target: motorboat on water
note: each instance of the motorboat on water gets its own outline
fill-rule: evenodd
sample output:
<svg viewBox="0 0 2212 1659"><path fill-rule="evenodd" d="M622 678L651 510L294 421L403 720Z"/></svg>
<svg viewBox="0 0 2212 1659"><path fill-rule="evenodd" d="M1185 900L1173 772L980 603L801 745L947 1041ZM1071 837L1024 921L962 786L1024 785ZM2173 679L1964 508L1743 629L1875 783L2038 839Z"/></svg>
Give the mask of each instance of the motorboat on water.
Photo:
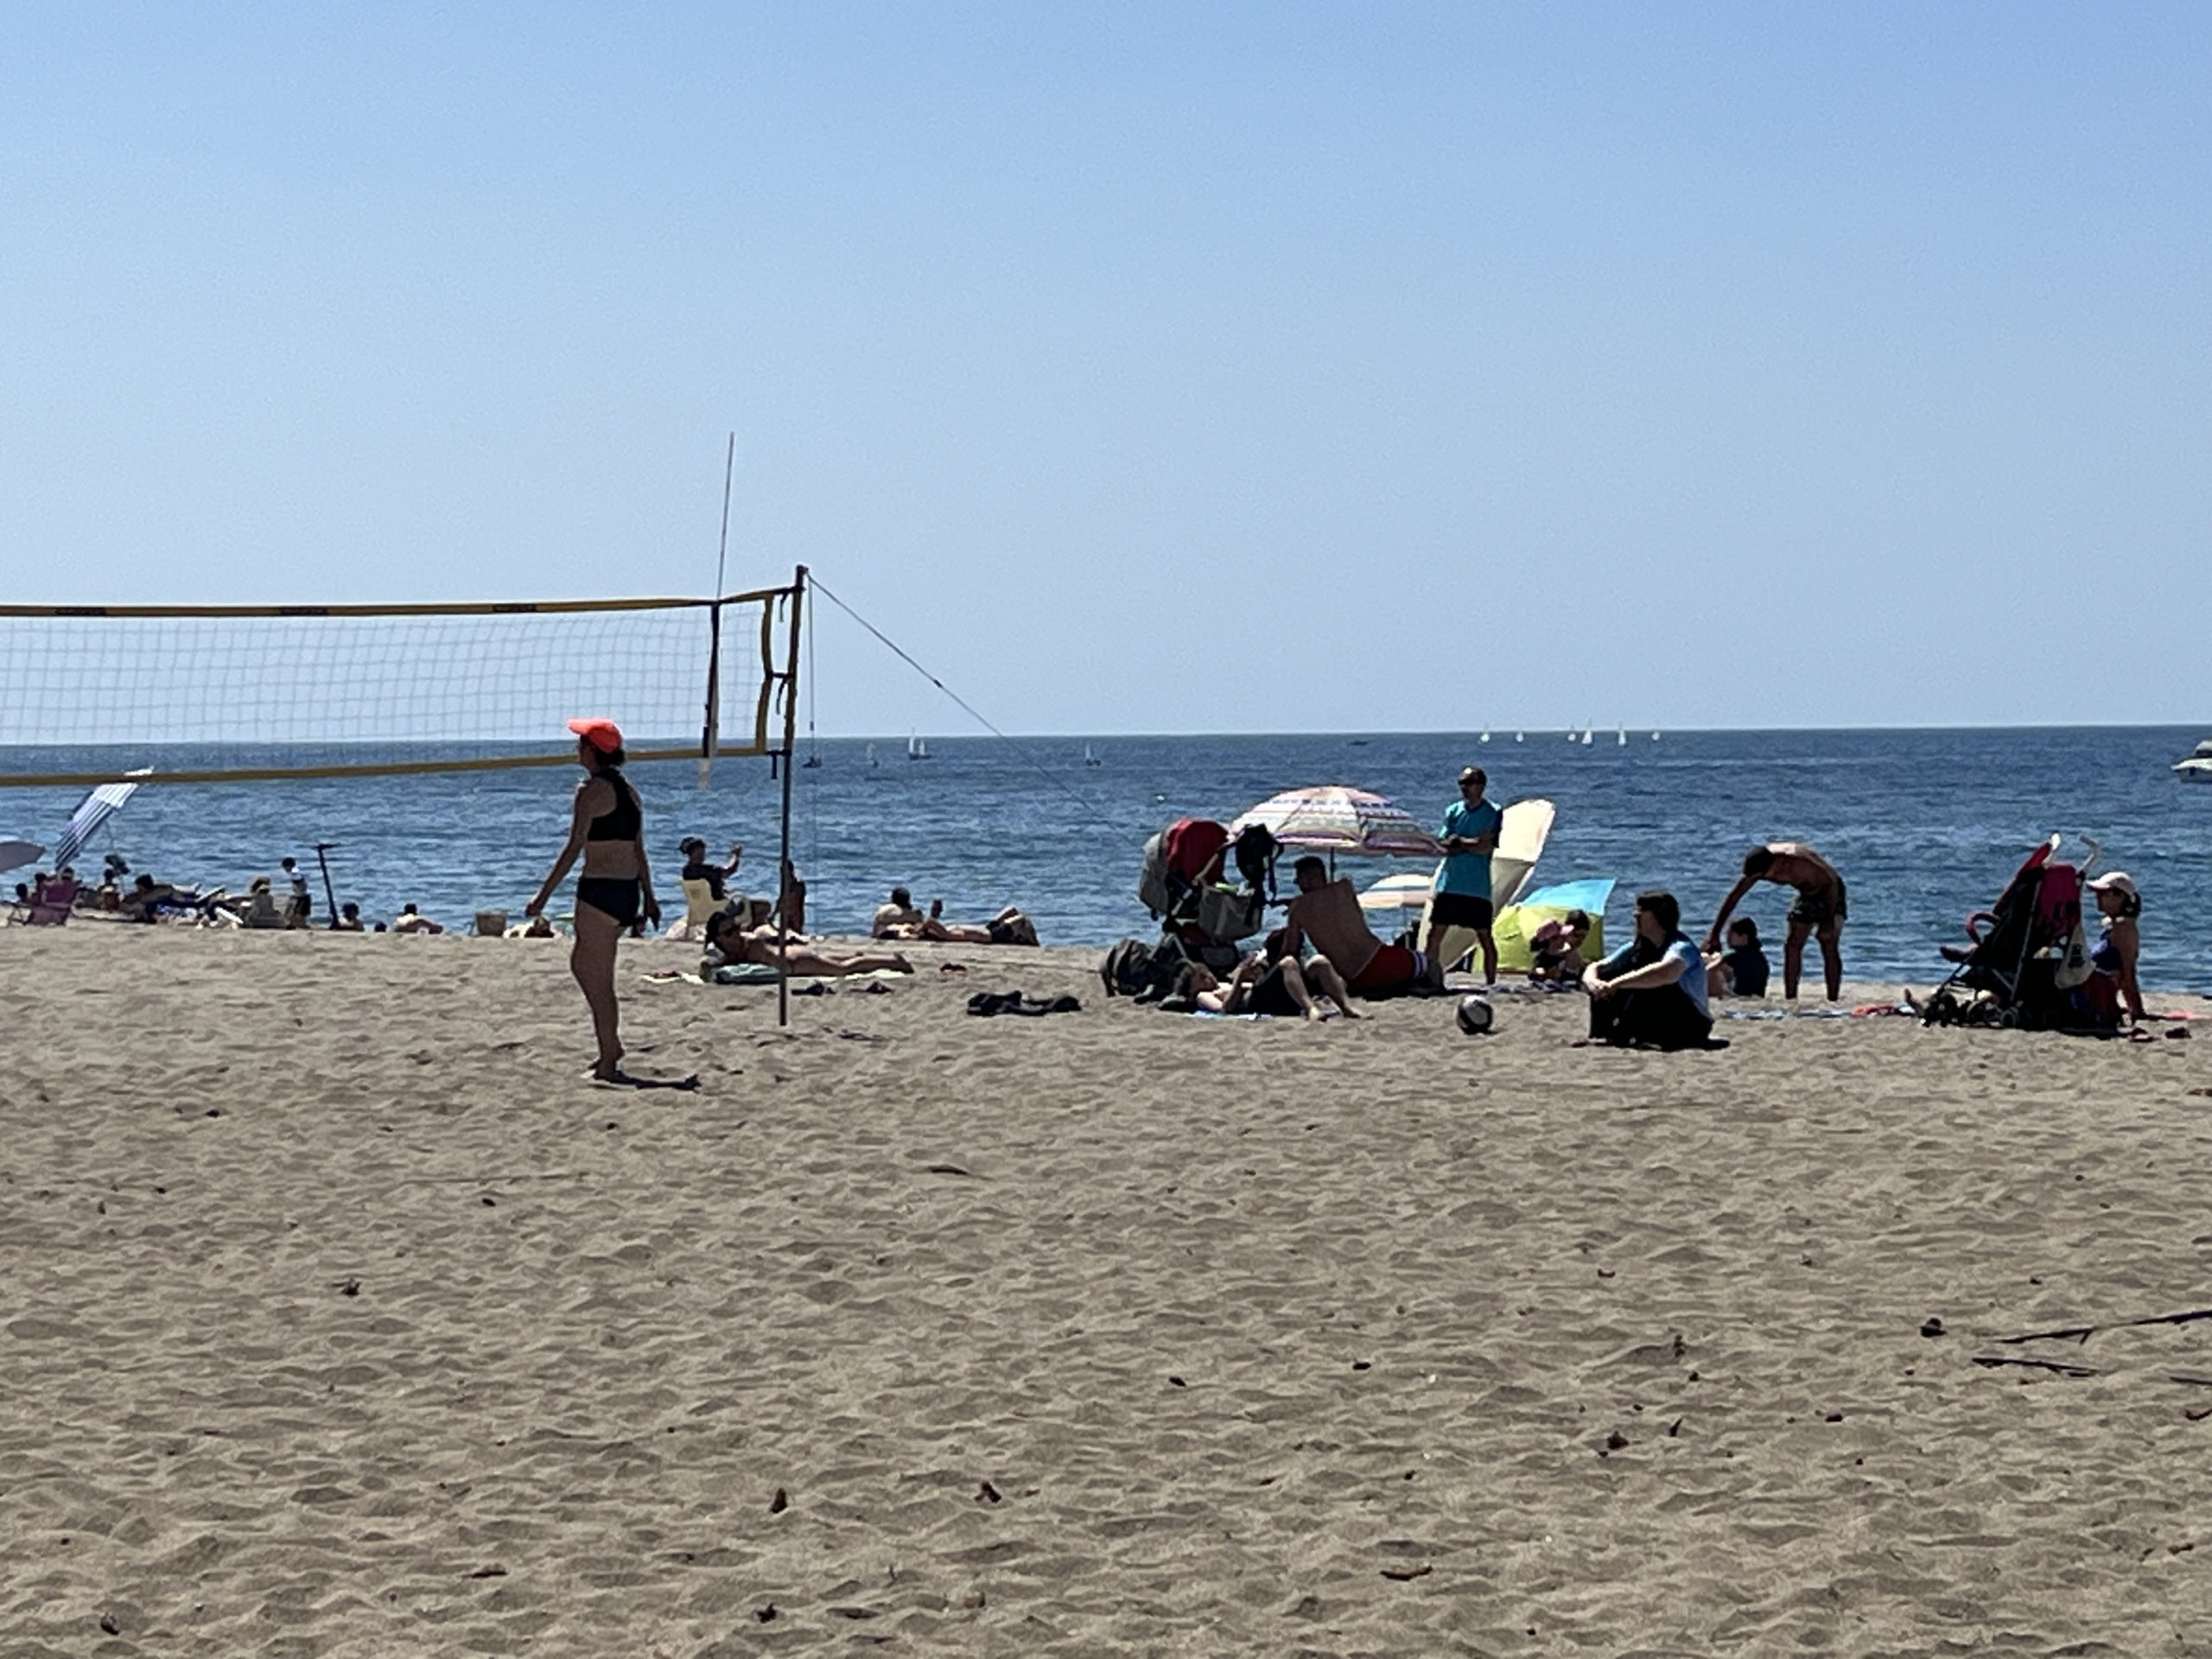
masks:
<svg viewBox="0 0 2212 1659"><path fill-rule="evenodd" d="M2177 775L2186 780L2212 783L2212 737L2198 741L2190 755L2174 764L2171 769Z"/></svg>

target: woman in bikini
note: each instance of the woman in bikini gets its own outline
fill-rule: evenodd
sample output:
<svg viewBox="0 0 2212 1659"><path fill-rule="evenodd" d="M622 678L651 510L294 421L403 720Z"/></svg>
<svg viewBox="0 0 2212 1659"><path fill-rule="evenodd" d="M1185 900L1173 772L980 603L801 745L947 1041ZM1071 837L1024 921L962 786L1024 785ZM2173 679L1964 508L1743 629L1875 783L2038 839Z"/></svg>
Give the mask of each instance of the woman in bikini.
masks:
<svg viewBox="0 0 2212 1659"><path fill-rule="evenodd" d="M614 721L588 717L567 722L578 737L578 759L588 775L576 791L569 838L541 889L525 908L525 916L537 918L581 854L583 864L577 883L571 969L591 1012L598 1052L591 1076L601 1082L623 1081L615 971L618 939L641 918L657 926L661 914L652 890L638 796L623 774L623 739Z"/></svg>

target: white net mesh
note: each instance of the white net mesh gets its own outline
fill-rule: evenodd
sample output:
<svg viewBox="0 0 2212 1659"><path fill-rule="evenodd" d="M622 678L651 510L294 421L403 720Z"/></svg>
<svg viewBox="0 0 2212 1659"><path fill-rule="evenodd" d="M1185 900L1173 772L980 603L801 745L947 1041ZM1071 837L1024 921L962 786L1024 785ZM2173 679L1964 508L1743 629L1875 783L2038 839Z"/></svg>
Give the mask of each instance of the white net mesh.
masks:
<svg viewBox="0 0 2212 1659"><path fill-rule="evenodd" d="M168 779L245 769L281 773L518 764L572 753L564 720L582 714L613 718L633 754L700 755L709 718L710 663L715 663L715 753L759 753L781 742L785 702L796 681L788 645L791 591L781 589L721 600L342 611L251 609L131 613L17 610L0 615L0 785L43 775L150 766Z"/></svg>

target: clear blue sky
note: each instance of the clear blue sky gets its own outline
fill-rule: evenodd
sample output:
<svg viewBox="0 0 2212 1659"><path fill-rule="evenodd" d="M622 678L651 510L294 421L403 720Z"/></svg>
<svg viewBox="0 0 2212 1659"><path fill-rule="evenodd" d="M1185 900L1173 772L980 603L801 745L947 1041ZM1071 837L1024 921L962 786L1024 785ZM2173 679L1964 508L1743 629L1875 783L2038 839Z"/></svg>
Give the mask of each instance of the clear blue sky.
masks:
<svg viewBox="0 0 2212 1659"><path fill-rule="evenodd" d="M2195 6L833 6L188 8L20 7L0 43L0 590L27 601L427 599L702 591L711 583L726 433L738 434L732 585L810 565L1004 726L1030 732L2212 720L2206 580L2212 518L2212 12ZM957 732L960 717L846 622L823 615L817 706L825 732Z"/></svg>

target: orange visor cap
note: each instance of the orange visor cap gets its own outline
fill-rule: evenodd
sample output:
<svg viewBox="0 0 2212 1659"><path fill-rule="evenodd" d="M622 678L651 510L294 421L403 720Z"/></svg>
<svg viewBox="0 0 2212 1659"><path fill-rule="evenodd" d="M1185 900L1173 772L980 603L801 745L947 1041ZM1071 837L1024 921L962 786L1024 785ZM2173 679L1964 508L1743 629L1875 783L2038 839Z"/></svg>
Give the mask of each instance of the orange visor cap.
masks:
<svg viewBox="0 0 2212 1659"><path fill-rule="evenodd" d="M567 723L569 728L601 753L611 753L624 747L622 734L614 722L603 717L585 717L569 720Z"/></svg>

